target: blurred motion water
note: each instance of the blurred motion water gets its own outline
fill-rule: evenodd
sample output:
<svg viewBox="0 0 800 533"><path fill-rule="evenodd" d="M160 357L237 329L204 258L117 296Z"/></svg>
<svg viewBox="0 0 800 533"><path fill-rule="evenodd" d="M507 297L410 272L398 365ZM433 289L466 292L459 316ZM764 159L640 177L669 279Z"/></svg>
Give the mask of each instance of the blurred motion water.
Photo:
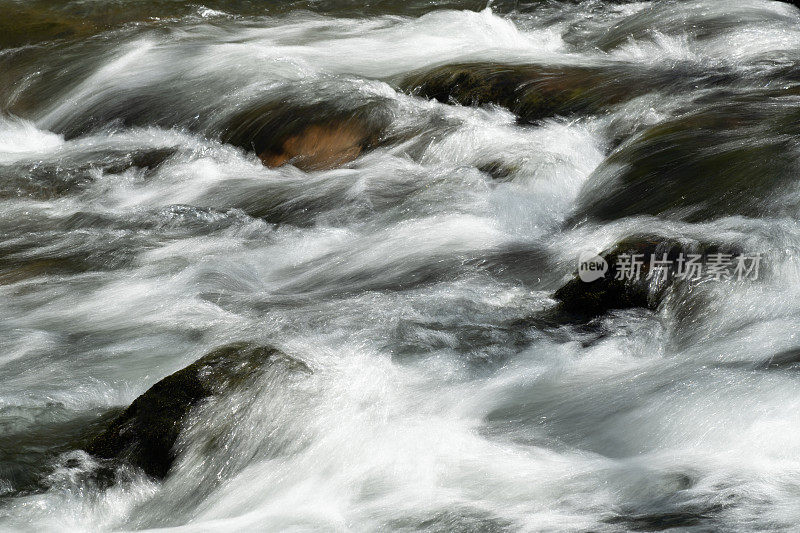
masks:
<svg viewBox="0 0 800 533"><path fill-rule="evenodd" d="M0 530L352 531L792 531L800 519L800 337L800 188L800 9L767 0L521 1L418 0L399 2L213 0L200 5L167 0L0 0L0 331ZM98 427L156 382L220 345L241 340L274 345L311 367L309 379L293 380L268 372L246 394L235 392L198 408L177 442L177 462L163 483L130 468L105 485L92 478L98 462L71 444L89 428ZM547 323L535 318L555 305L552 292L573 276L580 251L600 252L627 236L644 233L699 241L721 241L761 255L765 267L758 281L702 283L670 296L656 309L615 310L587 323ZM278 136L320 118L358 121L370 140L354 160L325 171L263 166L258 153ZM452 65L465 65L470 74L448 76ZM451 83L454 92L435 93L436 83Z"/></svg>

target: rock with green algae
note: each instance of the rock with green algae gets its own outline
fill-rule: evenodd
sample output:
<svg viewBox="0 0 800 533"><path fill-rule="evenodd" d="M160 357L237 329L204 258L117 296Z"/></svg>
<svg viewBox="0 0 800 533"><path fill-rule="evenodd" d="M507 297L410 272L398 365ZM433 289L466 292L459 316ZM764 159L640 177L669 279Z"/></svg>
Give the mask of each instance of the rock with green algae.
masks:
<svg viewBox="0 0 800 533"><path fill-rule="evenodd" d="M274 348L245 343L237 343L218 348L187 367L161 380L140 396L112 422L104 432L91 440L85 450L99 458L118 460L141 468L146 474L159 479L166 476L175 458L173 448L182 428L182 423L193 407L211 397L252 383L254 378L268 365L282 365L286 370L296 372L311 372L306 364Z"/></svg>

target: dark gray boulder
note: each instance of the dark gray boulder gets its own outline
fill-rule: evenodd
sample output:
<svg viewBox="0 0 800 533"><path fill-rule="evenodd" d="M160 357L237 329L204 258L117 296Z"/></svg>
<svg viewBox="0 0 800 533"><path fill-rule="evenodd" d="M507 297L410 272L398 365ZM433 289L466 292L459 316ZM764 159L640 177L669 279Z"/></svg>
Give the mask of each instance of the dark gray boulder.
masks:
<svg viewBox="0 0 800 533"><path fill-rule="evenodd" d="M161 380L140 396L111 423L105 431L91 440L85 450L99 458L118 460L140 468L149 475L156 478L165 478L175 458L173 447L182 429L182 423L193 407L210 397L238 387L247 386L268 365L282 365L292 371L310 372L308 366L276 349L247 343L236 343L216 349L187 367Z"/></svg>
<svg viewBox="0 0 800 533"><path fill-rule="evenodd" d="M577 274L554 293L553 298L559 302L554 312L563 317L580 320L588 320L612 310L639 308L656 310L670 291L679 283L692 283L678 277L679 259L682 254L685 260L691 254L702 256L699 262L704 264L712 254L721 253L735 255L742 252L734 247L713 243L701 243L653 235L634 235L622 240L614 246L600 254L609 266L603 277L590 282L583 281ZM620 272L620 257L624 254L638 256L642 264L638 276L626 276L626 271ZM666 260L665 267L666 273L655 272L653 276L649 276L653 258L662 261Z"/></svg>

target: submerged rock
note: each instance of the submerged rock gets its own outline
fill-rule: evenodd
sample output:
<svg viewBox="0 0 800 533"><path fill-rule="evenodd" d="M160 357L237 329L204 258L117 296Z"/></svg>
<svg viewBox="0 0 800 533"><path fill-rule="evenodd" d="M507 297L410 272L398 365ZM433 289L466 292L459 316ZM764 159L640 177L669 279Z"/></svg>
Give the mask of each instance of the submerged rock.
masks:
<svg viewBox="0 0 800 533"><path fill-rule="evenodd" d="M236 387L245 386L267 365L284 365L288 370L309 372L309 368L302 362L288 356L277 349L245 343L236 343L216 349L189 366L161 380L140 396L112 422L104 432L92 440L86 448L89 453L100 458L120 460L138 467L150 476L161 478L166 476L174 459L173 446L182 428L182 422L193 407L208 398Z"/></svg>
<svg viewBox="0 0 800 533"><path fill-rule="evenodd" d="M95 409L81 412L70 409L61 404L52 402L39 406L7 406L0 408L0 498L9 495L38 492L48 489L47 476L52 474L53 464L59 461L60 456L85 445L89 438L106 427L112 418L119 414L119 410Z"/></svg>
<svg viewBox="0 0 800 533"><path fill-rule="evenodd" d="M577 113L597 113L609 107L650 91L654 88L667 86L672 81L629 68L619 66L600 68L594 67L525 65L482 62L445 65L412 74L398 83L402 89L423 97L437 100L443 103L455 102L461 105L478 105L495 104L506 108L514 113L524 122L531 122L558 115L569 115Z"/></svg>
<svg viewBox="0 0 800 533"><path fill-rule="evenodd" d="M634 235L623 240L600 255L609 267L603 275L594 281L584 281L578 274L554 293L553 298L560 302L555 312L577 319L590 319L615 309L642 308L656 310L675 283L680 281L679 268L689 268L678 260L682 255L685 262L690 255L700 255L699 263L704 263L713 254L721 253L734 255L740 251L717 244L704 244L684 242L655 235ZM637 271L630 259L636 254L641 264ZM653 260L664 262L657 265Z"/></svg>
<svg viewBox="0 0 800 533"><path fill-rule="evenodd" d="M74 40L85 39L104 31L118 28L127 23L135 23L139 25L156 24L166 19L175 19L198 13L198 6L188 3L160 0L143 0L135 2L93 2L53 0L27 0L23 2L14 1L5 3L8 15L0 18L0 48L9 48L60 40ZM262 15L264 10L263 1L249 7L246 2L239 2L239 10L240 15L254 14ZM216 4L219 9L225 9L225 2L220 0L205 3L209 7ZM278 5L282 3L272 1Z"/></svg>
<svg viewBox="0 0 800 533"><path fill-rule="evenodd" d="M303 170L326 170L338 167L357 158L368 144L368 140L363 125L350 121L322 124L312 124L299 133L290 136L283 141L278 149L273 148L265 150L258 155L265 165L272 168L277 167L290 163Z"/></svg>
<svg viewBox="0 0 800 533"><path fill-rule="evenodd" d="M79 38L90 36L98 32L100 28L94 21L42 7L29 7L27 2L13 6L14 16L0 17L0 49L12 48L35 43L60 39Z"/></svg>
<svg viewBox="0 0 800 533"><path fill-rule="evenodd" d="M337 167L356 159L361 153L377 145L389 122L385 107L381 102L369 100L365 102L341 104L325 101L312 104L288 105L284 102L253 103L226 121L220 128L220 137L222 141L256 153L265 165L273 168L288 164L292 164L304 171L325 170Z"/></svg>
<svg viewBox="0 0 800 533"><path fill-rule="evenodd" d="M797 146L799 108L796 102L781 95L766 94L708 106L700 110L651 127L624 144L608 157L590 176L579 196L575 215L568 225L584 219L607 221L637 215L649 215L696 222L734 215L755 216L795 213L799 204L795 195L781 193L794 185L800 163Z"/></svg>
<svg viewBox="0 0 800 533"><path fill-rule="evenodd" d="M610 27L606 26L580 35L586 43L587 40L606 53L632 42L648 42L655 35L674 37L679 36L689 42L701 42L717 38L729 32L733 32L742 27L743 22L771 27L778 31L782 27L790 27L797 23L796 15L789 10L776 9L767 3L753 2L720 3L716 2L649 2L644 8L622 18ZM798 0L789 0L785 3L798 4Z"/></svg>

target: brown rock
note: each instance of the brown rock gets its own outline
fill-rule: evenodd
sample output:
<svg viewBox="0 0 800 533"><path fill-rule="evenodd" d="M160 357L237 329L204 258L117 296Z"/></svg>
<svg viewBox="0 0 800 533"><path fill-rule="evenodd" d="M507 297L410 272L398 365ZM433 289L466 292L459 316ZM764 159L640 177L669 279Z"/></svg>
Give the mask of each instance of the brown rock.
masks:
<svg viewBox="0 0 800 533"><path fill-rule="evenodd" d="M316 124L312 124L299 133L290 136L284 140L278 150L268 149L260 153L259 157L266 166L273 168L290 163L303 170L326 170L338 167L356 159L361 153L367 141L367 136L361 126L353 121L343 121Z"/></svg>

